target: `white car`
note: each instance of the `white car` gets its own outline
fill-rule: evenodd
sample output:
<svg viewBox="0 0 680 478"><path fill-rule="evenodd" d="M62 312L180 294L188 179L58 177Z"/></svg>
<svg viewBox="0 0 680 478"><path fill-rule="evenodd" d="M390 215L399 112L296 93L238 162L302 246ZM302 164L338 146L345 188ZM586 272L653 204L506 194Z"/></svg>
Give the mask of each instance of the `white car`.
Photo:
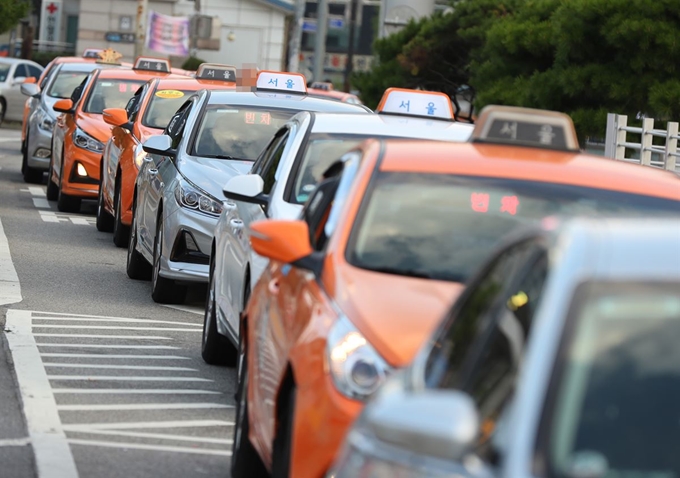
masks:
<svg viewBox="0 0 680 478"><path fill-rule="evenodd" d="M38 64L30 60L7 58L0 58L0 125L3 120L20 121L23 119L23 113L26 100L21 91L21 86L27 78L33 78L37 81L41 74L44 68Z"/></svg>
<svg viewBox="0 0 680 478"><path fill-rule="evenodd" d="M444 94L412 90L388 89L385 94L376 114L299 113L280 129L253 165L249 174L232 177L225 186L224 194L228 199L215 229L207 305L205 314L202 356L207 363L225 363L225 357L233 355L239 341L239 318L248 300L250 291L264 270L267 260L256 254L250 246L248 227L254 221L265 219L293 219L298 216L309 195L314 189L322 173L352 147L369 138L403 138L461 142L469 139L473 130L473 125L455 122L449 98ZM229 343L222 347L223 337L229 338Z"/></svg>

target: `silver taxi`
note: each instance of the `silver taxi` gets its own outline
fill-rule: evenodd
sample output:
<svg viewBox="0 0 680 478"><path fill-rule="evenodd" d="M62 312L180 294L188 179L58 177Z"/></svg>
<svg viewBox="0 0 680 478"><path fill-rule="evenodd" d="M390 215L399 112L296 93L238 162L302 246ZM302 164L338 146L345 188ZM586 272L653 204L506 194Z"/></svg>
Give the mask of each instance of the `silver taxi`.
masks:
<svg viewBox="0 0 680 478"><path fill-rule="evenodd" d="M386 476L413 477L603 477L626 476L671 477L680 475L680 460L677 453L677 404L680 399L680 355L677 344L680 339L680 259L676 253L680 237L680 203L665 217L560 220L546 217L542 227L513 237L490 259L456 303L412 365L386 383L355 424L329 477Z"/></svg>
<svg viewBox="0 0 680 478"><path fill-rule="evenodd" d="M79 63L62 63L55 66L48 74L43 83L42 88L36 84L23 84L20 89L23 94L34 100L29 103L28 121L23 155L22 170L24 180L28 183L40 183L44 172L48 170L50 162L52 141L52 133L57 114L52 108L59 99L70 98L75 88L79 86L89 73L103 65L95 63Z"/></svg>
<svg viewBox="0 0 680 478"><path fill-rule="evenodd" d="M181 282L207 282L213 234L218 219L224 208L235 207L232 203L224 203L223 187L231 177L248 172L259 153L278 129L299 111L370 112L366 107L307 97L304 76L290 73L259 72L256 91L203 91L191 97L172 118L163 135L151 136L142 147L148 153L137 177L133 202L133 215L128 251L127 274L134 279L152 278L152 298L159 303L183 302L186 288Z"/></svg>
<svg viewBox="0 0 680 478"><path fill-rule="evenodd" d="M375 115L302 112L297 115L279 130L256 161L248 174L231 178L223 190L230 206L224 209L217 224L213 246L208 303L205 314L202 356L209 363L222 363L239 342L238 335L240 313L244 310L250 291L269 262L252 251L248 229L252 222L264 219L296 219L323 172L346 152L368 138L402 138L461 142L469 140L474 125L455 122L450 100L444 93L391 88L386 91ZM229 339L226 347L219 346L223 336Z"/></svg>

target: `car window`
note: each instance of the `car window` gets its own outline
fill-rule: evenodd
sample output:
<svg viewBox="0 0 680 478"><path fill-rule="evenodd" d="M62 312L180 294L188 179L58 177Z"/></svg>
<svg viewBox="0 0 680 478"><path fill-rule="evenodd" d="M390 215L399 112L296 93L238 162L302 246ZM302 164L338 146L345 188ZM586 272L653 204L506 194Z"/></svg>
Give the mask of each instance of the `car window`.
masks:
<svg viewBox="0 0 680 478"><path fill-rule="evenodd" d="M289 131L286 129L280 136L273 147L269 150L263 163L260 172L258 173L262 178L264 182L263 190L264 194L270 194L275 182L275 175L290 135Z"/></svg>
<svg viewBox="0 0 680 478"><path fill-rule="evenodd" d="M90 90L83 111L87 113L101 114L105 108L124 108L131 96L144 82L136 80L127 80L104 78L99 78Z"/></svg>
<svg viewBox="0 0 680 478"><path fill-rule="evenodd" d="M28 77L28 71L25 64L22 63L17 65L14 73L13 76L14 79L19 78L24 78Z"/></svg>
<svg viewBox="0 0 680 478"><path fill-rule="evenodd" d="M41 76L42 72L41 70L33 65L27 65L28 73L28 77L31 77L36 79L37 80Z"/></svg>
<svg viewBox="0 0 680 478"><path fill-rule="evenodd" d="M7 79L9 74L10 66L9 64L0 62L0 82L5 82Z"/></svg>
<svg viewBox="0 0 680 478"><path fill-rule="evenodd" d="M62 99L69 98L73 99L72 95L75 89L83 85L89 74L88 72L65 71L60 69L56 74L56 76L50 84L47 94L49 97ZM50 77L53 75L51 72ZM80 94L78 96L79 99Z"/></svg>
<svg viewBox="0 0 680 478"><path fill-rule="evenodd" d="M144 92L147 88L143 86L144 87L139 88L135 94L129 100L125 107L125 108L129 122L134 122L140 106L142 97L144 96Z"/></svg>
<svg viewBox="0 0 680 478"><path fill-rule="evenodd" d="M165 90L161 89L154 92L145 111L142 121L143 126L161 129L165 128L168 124L173 115L194 91L186 90Z"/></svg>
<svg viewBox="0 0 680 478"><path fill-rule="evenodd" d="M164 133L171 137L172 141L172 148L177 148L183 137L187 120L194 104L193 101L186 101L170 120Z"/></svg>
<svg viewBox="0 0 680 478"><path fill-rule="evenodd" d="M74 105L79 102L81 98L85 88L88 82L89 77L85 77L80 84L75 87L72 91L70 97Z"/></svg>

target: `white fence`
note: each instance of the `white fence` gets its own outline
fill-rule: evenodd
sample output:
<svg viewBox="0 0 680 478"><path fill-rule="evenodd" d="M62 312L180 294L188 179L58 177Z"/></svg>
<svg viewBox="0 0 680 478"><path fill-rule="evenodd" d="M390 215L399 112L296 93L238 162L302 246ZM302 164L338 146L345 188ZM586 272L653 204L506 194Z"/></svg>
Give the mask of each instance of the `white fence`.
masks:
<svg viewBox="0 0 680 478"><path fill-rule="evenodd" d="M634 127L628 126L628 116L609 113L607 117L607 125L605 145L605 156L613 159L637 163L642 165L658 167L673 171L680 171L680 162L676 159L680 157L678 152L679 122L668 122L666 130L654 129L654 118L643 118L641 127ZM629 133L641 136L640 142L630 142L627 137ZM654 144L655 137L664 139L663 145ZM626 156L626 150L635 151L631 156Z"/></svg>

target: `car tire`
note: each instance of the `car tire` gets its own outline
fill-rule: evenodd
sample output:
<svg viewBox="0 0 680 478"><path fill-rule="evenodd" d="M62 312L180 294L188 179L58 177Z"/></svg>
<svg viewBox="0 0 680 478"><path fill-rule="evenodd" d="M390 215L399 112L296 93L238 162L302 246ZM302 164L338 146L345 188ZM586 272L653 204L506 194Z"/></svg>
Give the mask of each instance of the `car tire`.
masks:
<svg viewBox="0 0 680 478"><path fill-rule="evenodd" d="M132 228L128 247L126 269L128 277L135 280L149 280L151 277L151 266L143 256L136 250L137 240L137 229L135 217L135 207L133 206Z"/></svg>
<svg viewBox="0 0 680 478"><path fill-rule="evenodd" d="M201 353L203 360L210 365L227 365L232 367L236 365L238 358L238 351L229 339L219 334L217 327L217 319L214 284L214 264L211 259L210 266L210 271L208 289L206 296L206 302L204 318Z"/></svg>
<svg viewBox="0 0 680 478"><path fill-rule="evenodd" d="M43 176L43 171L39 169L33 168L28 165L28 134L25 140L25 146L22 147L23 151L22 164L22 169L21 169L25 183L38 184L42 182Z"/></svg>
<svg viewBox="0 0 680 478"><path fill-rule="evenodd" d="M114 219L112 215L107 212L104 206L103 188L104 187L100 185L98 196L97 210L96 217L96 227L98 231L103 232L112 232L114 227L113 223Z"/></svg>
<svg viewBox="0 0 680 478"><path fill-rule="evenodd" d="M4 120L6 111L6 100L2 97L0 97L0 126L1 126Z"/></svg>
<svg viewBox="0 0 680 478"><path fill-rule="evenodd" d="M58 199L59 188L57 184L53 182L52 178L53 172L53 163L54 159L52 153L48 171L47 178L46 199L53 201ZM54 151L54 149L51 150Z"/></svg>
<svg viewBox="0 0 680 478"><path fill-rule="evenodd" d="M231 478L269 478L269 474L260 456L253 446L249 438L249 421L247 397L248 375L248 371L247 358L244 358L243 363L240 369L236 399L236 416L232 448L231 465Z"/></svg>
<svg viewBox="0 0 680 478"><path fill-rule="evenodd" d="M162 256L163 234L163 220L161 211L157 223L157 227L154 245L152 272L152 298L155 302L163 304L179 304L184 302L186 294L186 287L178 285L174 280L165 278L160 275L160 265Z"/></svg>
<svg viewBox="0 0 680 478"><path fill-rule="evenodd" d="M290 478L290 473L294 420L294 415L296 394L296 390L295 386L291 386L286 392L285 401L279 413L276 436L274 437L272 460L272 478Z"/></svg>
<svg viewBox="0 0 680 478"><path fill-rule="evenodd" d="M62 152L62 163L60 176L59 183L57 201L57 209L61 212L71 213L80 212L81 200L82 199L63 193L62 188L62 184L64 175L63 156Z"/></svg>
<svg viewBox="0 0 680 478"><path fill-rule="evenodd" d="M113 241L116 246L120 248L124 248L128 246L130 235L130 228L122 223L122 203L120 182L117 181L114 198L115 202L113 226Z"/></svg>

